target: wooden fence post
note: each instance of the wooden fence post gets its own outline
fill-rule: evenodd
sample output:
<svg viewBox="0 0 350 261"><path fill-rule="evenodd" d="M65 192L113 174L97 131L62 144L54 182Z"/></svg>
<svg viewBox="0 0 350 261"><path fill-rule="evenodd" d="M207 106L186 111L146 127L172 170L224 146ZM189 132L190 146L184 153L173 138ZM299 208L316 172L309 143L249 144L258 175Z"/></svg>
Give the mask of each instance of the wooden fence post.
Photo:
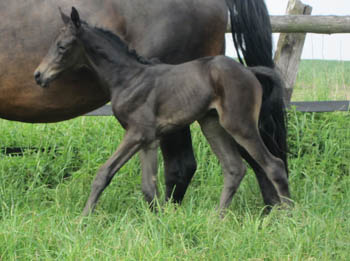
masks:
<svg viewBox="0 0 350 261"><path fill-rule="evenodd" d="M288 34L284 33L281 33L279 39L274 59L277 66L281 72L284 77L286 83L286 87L284 100L287 105L290 103L292 95L293 89L296 79L300 62L302 52L306 36L306 34L302 33L292 33ZM293 15L310 15L312 11L312 7L304 4L299 0L290 0L288 4L286 14Z"/></svg>

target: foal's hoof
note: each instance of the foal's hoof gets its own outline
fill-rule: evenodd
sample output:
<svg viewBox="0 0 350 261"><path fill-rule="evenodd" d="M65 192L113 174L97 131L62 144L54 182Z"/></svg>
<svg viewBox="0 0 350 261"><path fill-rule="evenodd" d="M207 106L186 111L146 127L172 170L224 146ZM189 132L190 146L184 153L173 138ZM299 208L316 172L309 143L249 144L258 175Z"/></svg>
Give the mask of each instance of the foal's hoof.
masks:
<svg viewBox="0 0 350 261"><path fill-rule="evenodd" d="M91 215L92 215L93 211L93 209L87 208L85 207L81 215L81 217L87 217Z"/></svg>
<svg viewBox="0 0 350 261"><path fill-rule="evenodd" d="M294 206L294 201L292 201L292 199L285 197L281 197L281 202L280 204L281 208L286 209L292 209Z"/></svg>
<svg viewBox="0 0 350 261"><path fill-rule="evenodd" d="M276 203L272 205L266 205L262 212L263 215L267 215L271 213L272 210L275 209L279 211L290 210L292 210L294 207L294 203L291 199L287 198L283 198L281 201L281 202Z"/></svg>
<svg viewBox="0 0 350 261"><path fill-rule="evenodd" d="M289 201L285 201L281 203L280 203L277 205L275 207L276 210L283 215L290 217L292 216L292 211L294 207L294 202L289 199L287 200Z"/></svg>

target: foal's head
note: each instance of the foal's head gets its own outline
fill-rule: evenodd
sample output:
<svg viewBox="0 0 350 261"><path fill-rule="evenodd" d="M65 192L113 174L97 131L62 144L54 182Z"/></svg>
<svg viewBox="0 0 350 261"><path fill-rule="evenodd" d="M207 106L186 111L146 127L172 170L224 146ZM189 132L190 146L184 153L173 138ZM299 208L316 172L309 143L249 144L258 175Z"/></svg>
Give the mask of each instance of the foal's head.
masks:
<svg viewBox="0 0 350 261"><path fill-rule="evenodd" d="M82 23L76 9L73 6L70 17L64 14L60 8L61 17L64 23L64 25L55 41L51 46L47 54L34 72L34 76L37 83L43 87L47 87L51 81L58 77L63 72L69 69L82 67L86 63L84 55L84 49L78 39L79 34L82 29Z"/></svg>

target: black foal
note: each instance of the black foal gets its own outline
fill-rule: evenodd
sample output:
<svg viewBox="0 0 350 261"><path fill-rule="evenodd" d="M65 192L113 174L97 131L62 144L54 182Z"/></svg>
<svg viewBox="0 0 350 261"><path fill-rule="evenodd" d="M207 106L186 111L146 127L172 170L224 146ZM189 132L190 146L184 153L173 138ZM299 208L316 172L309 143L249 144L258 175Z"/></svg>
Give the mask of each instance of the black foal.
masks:
<svg viewBox="0 0 350 261"><path fill-rule="evenodd" d="M154 64L130 51L125 43L117 36L108 31L93 27L80 20L78 12L73 8L70 18L61 13L65 26L34 74L39 85L45 87L62 72L85 66L100 79L103 91L110 95L113 112L115 116L126 131L125 136L115 153L100 169L93 182L91 193L82 214L87 215L95 208L98 198L111 181L116 172L138 151L145 155L155 145L155 141L164 135L188 125L195 121L199 122L203 132L223 167L224 177L224 186L219 207L223 209L228 206L241 181L245 174L245 169L237 145L242 146L264 171L276 190L282 202L289 203L289 191L286 171L283 161L273 156L263 143L258 130L258 122L263 92L260 84L255 75L262 75L271 79L274 84L282 89L282 84L277 75L272 69L261 67L246 68L233 60L224 56L209 57L178 65ZM156 177L152 175L145 175L142 180L144 192L148 201L152 201L157 194Z"/></svg>

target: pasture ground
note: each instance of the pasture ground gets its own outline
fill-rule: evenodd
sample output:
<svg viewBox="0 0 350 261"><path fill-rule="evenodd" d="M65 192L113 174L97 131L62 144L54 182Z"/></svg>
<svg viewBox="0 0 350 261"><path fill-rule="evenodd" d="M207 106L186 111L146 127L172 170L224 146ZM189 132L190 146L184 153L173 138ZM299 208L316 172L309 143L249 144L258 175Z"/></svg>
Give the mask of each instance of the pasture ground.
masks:
<svg viewBox="0 0 350 261"><path fill-rule="evenodd" d="M181 206L164 204L163 168L160 160L159 177L162 211L154 213L149 210L143 199L140 187L141 179L138 158L132 159L115 177L100 199L96 213L85 219L79 216L89 192L91 182L99 166L112 154L122 137L123 131L112 117L83 117L56 124L31 125L0 120L1 147L24 147L23 156L7 156L0 150L0 260L311 260L350 260L350 113L301 113L289 111L289 145L290 185L295 207L291 210L273 210L270 215L264 215L262 199L253 173L249 170L236 195L227 215L222 221L216 211L222 185L221 169L200 132L197 123L192 126L193 139L198 165L198 169ZM350 63L303 61L295 93L295 100L349 99L350 79ZM338 86L336 90L328 86Z"/></svg>

